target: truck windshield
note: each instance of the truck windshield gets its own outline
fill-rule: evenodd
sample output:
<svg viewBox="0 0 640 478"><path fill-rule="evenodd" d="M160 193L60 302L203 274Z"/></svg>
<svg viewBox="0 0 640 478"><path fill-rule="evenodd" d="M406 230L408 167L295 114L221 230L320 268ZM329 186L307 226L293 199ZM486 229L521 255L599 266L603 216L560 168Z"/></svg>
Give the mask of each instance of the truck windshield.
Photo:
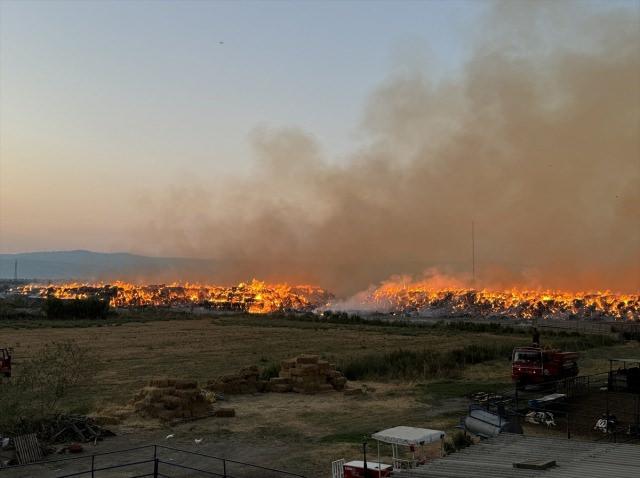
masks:
<svg viewBox="0 0 640 478"><path fill-rule="evenodd" d="M540 352L524 351L516 351L514 355L514 361L533 362L540 362Z"/></svg>

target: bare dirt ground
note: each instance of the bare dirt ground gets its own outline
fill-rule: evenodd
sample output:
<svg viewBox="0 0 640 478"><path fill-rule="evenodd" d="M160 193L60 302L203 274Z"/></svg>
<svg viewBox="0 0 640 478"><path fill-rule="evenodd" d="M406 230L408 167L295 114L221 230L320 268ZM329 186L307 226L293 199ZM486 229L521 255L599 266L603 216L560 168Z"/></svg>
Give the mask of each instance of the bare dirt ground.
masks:
<svg viewBox="0 0 640 478"><path fill-rule="evenodd" d="M360 439L380 429L403 424L449 430L456 422L466 402L462 400L450 400L437 406L416 401L411 385L397 385L366 382L367 388L375 390L362 397L349 397L339 392L330 392L319 395L281 394L270 393L229 397L223 405L235 407L237 416L232 418L208 418L172 426L138 418L134 416L111 428L118 434L95 445L86 445L86 453L98 453L156 443L206 454L288 470L311 477L329 477L331 461L339 458L356 459L361 457ZM76 463L48 465L36 473L32 469L27 472L12 472L6 476L22 477L69 473L86 469L88 461ZM189 466L213 469L218 465L205 458L188 457ZM136 459L149 456L153 451L146 450L130 455ZM119 470L98 476L131 476ZM166 456L176 460L185 459L177 454L165 451ZM129 471L133 474L147 464ZM202 440L201 444L195 445L195 439Z"/></svg>

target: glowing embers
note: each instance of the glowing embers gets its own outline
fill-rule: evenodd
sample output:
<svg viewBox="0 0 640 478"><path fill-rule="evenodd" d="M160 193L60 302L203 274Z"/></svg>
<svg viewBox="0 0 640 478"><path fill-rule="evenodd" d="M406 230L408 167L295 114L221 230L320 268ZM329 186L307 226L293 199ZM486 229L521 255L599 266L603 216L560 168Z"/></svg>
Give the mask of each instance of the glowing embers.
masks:
<svg viewBox="0 0 640 478"><path fill-rule="evenodd" d="M311 311L326 304L332 299L332 295L319 287L304 285L292 286L285 284L268 284L254 280L248 283L241 283L235 286L201 285L202 284L139 285L118 281L111 284L94 284L66 283L46 286L40 285L29 285L19 288L18 292L43 297L51 296L63 299L70 299L96 297L106 300L114 307L142 307L201 306L218 310L241 311L252 313L268 313L280 311Z"/></svg>
<svg viewBox="0 0 640 478"><path fill-rule="evenodd" d="M404 313L410 312L425 313L431 312L444 316L462 315L485 316L501 316L519 318L578 318L582 319L611 318L632 320L640 318L640 295L622 294L608 292L582 292L513 290L501 291L456 288L434 289L428 285L420 283L387 282L365 296L363 307L389 312Z"/></svg>

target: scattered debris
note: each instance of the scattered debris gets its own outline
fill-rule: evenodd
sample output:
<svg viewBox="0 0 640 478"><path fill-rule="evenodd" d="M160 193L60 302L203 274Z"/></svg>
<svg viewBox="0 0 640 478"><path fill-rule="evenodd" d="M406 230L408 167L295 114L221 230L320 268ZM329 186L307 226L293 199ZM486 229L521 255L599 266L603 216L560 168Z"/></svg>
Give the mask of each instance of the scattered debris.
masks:
<svg viewBox="0 0 640 478"><path fill-rule="evenodd" d="M87 442L101 440L105 437L114 436L113 432L99 425L90 417L79 415L61 415L41 424L41 430L37 433L41 439L49 443L60 443L72 441Z"/></svg>
<svg viewBox="0 0 640 478"><path fill-rule="evenodd" d="M615 429L617 425L617 419L615 415L609 415L603 414L602 418L598 419L594 427L594 430L599 431L606 434L608 433L612 433Z"/></svg>
<svg viewBox="0 0 640 478"><path fill-rule="evenodd" d="M556 425L553 413L549 412L539 411L532 411L527 413L525 417L525 421L532 424L543 424L548 427L552 427L556 426Z"/></svg>
<svg viewBox="0 0 640 478"><path fill-rule="evenodd" d="M504 400L506 398L502 395L490 392L478 392L471 395L470 398L473 402L482 404L487 403L495 402Z"/></svg>
<svg viewBox="0 0 640 478"><path fill-rule="evenodd" d="M66 449L68 452L73 454L82 453L84 450L83 446L79 443L73 443L66 447Z"/></svg>
<svg viewBox="0 0 640 478"><path fill-rule="evenodd" d="M44 455L35 433L17 436L13 440L16 451L17 458L19 464L23 464L32 463L37 461L41 461Z"/></svg>

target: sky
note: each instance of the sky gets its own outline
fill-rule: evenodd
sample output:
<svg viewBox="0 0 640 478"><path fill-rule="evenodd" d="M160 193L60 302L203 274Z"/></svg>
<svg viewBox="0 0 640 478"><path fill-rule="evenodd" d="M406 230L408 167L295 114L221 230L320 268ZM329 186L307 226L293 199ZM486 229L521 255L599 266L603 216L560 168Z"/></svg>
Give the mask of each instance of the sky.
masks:
<svg viewBox="0 0 640 478"><path fill-rule="evenodd" d="M220 262L214 280L240 280L252 277L313 282L349 294L397 274L449 274L467 280L470 263L469 225L475 222L479 276L487 285L640 290L640 0L582 1L270 1L248 2L180 1L0 1L0 253L82 249L152 255L211 258Z"/></svg>
<svg viewBox="0 0 640 478"><path fill-rule="evenodd" d="M464 61L474 22L487 6L474 1L390 2L338 2L70 1L1 1L0 6L0 186L0 252L82 248L110 251L136 248L126 230L145 214L136 207L148 185L170 187L174 180L216 175L251 168L249 136L256 128L298 127L316 136L332 161L338 161L358 143L362 107L373 88L393 70L406 63L425 62L434 76L453 75Z"/></svg>

